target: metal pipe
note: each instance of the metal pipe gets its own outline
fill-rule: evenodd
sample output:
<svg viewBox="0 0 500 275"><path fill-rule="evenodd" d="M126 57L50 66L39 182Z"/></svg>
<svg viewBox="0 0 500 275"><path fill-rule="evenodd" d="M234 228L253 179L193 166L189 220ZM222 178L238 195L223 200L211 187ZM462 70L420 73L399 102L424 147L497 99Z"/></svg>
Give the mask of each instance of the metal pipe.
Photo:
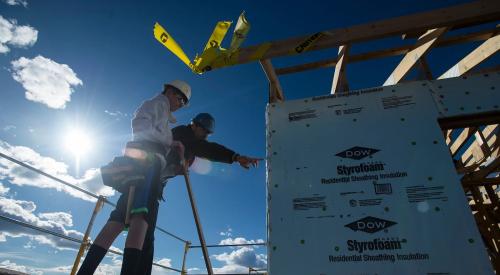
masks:
<svg viewBox="0 0 500 275"><path fill-rule="evenodd" d="M204 257L205 264L209 275L213 275L213 272L208 252L203 234L201 223L200 223L198 214L196 206L194 199L194 196L191 187L190 181L186 167L184 167L183 175L184 175L186 186L188 193L195 221L200 242L202 246L202 250Z"/></svg>
<svg viewBox="0 0 500 275"><path fill-rule="evenodd" d="M170 233L163 229L159 227L156 227L156 230L158 230L176 239L185 243L189 243L187 242L191 243L190 242Z"/></svg>
<svg viewBox="0 0 500 275"><path fill-rule="evenodd" d="M256 246L267 245L267 243L250 243L246 244L238 244L220 245L206 245L206 247L227 247L244 246ZM190 248L199 248L202 246L197 245L195 246L190 246Z"/></svg>
<svg viewBox="0 0 500 275"><path fill-rule="evenodd" d="M6 221L20 225L26 227L45 233L64 239L74 242L78 243L82 243L82 241L78 239L74 238L55 232L32 225L21 221L0 215L0 219L6 220Z"/></svg>
<svg viewBox="0 0 500 275"><path fill-rule="evenodd" d="M34 167L17 160L13 158L2 153L0 153L0 157L4 158L10 161L40 174L65 185L75 189L88 195L97 199L99 198L99 196L72 184L55 177L40 170ZM185 243L186 241L172 234L161 228L157 227L155 228ZM103 202L116 208L116 204L110 202L106 197Z"/></svg>
<svg viewBox="0 0 500 275"><path fill-rule="evenodd" d="M83 242L84 241L75 238L69 237L59 233L48 230L34 226L30 224L20 221L7 217L0 215L0 219L2 219L8 222L9 222L33 229L44 233L58 237L64 239L74 242L82 244ZM179 272L180 274L181 270L165 266L157 263L153 263L153 265L157 266L174 271ZM111 253L118 255L124 255L120 252L109 249L108 252Z"/></svg>
<svg viewBox="0 0 500 275"><path fill-rule="evenodd" d="M2 157L21 166L22 166L36 172L49 178L56 181L73 188L88 195L97 199L99 197L98 196L88 191L74 185L70 183L64 181L44 172L31 166L17 160L2 153L0 153L0 157Z"/></svg>
<svg viewBox="0 0 500 275"><path fill-rule="evenodd" d="M75 275L77 271L81 258L89 243L88 239L96 217L99 211L102 209L105 198L103 196L99 196L98 200L93 211L91 218L88 225L78 252L74 262L73 269L72 267L71 275Z"/></svg>

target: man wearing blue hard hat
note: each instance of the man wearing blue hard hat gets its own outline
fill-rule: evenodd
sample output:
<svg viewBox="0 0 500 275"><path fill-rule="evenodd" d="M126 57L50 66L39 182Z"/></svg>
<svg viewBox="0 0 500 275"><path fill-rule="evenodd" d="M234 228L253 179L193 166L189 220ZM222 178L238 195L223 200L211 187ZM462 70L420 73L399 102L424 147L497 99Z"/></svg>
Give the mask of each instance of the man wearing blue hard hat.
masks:
<svg viewBox="0 0 500 275"><path fill-rule="evenodd" d="M187 166L191 166L197 156L212 161L231 164L236 162L245 169L249 169L251 166L256 167L261 159L238 154L234 151L224 146L217 143L208 141L207 139L209 135L214 133L215 129L215 120L209 113L200 113L193 118L190 124L173 127L172 132L174 140L181 142L184 146L184 158ZM137 274L151 274L154 251L154 226L149 228L145 238L142 257L139 266ZM167 157L167 162L171 165L169 168L169 178L182 174L182 167L178 165L180 158L176 152L171 152ZM156 221L156 217L151 220Z"/></svg>
<svg viewBox="0 0 500 275"><path fill-rule="evenodd" d="M236 162L245 169L249 169L251 166L256 167L261 159L242 155L217 143L208 141L207 137L215 131L215 120L209 113L200 113L194 117L188 125L182 125L171 129L171 136L167 137L174 146L178 146L181 150L170 150L162 161L161 170L156 172L160 177L157 184L151 185L148 198L145 202L148 210L145 221L148 225L144 229L145 235L139 247L132 249L135 254L123 265L121 274L151 274L154 250L154 234L158 212L159 204L167 180L183 173L182 163L189 167L194 162L195 156L213 161L226 163L230 164ZM122 193L115 209L111 214L109 220L92 245L77 275L93 274L114 240L125 226L123 221L127 210L126 203L127 195ZM190 89L184 89L183 83L166 84L165 91L175 87L175 93L169 94L180 102L179 106L170 109L175 110L185 105L190 96ZM149 142L142 141L138 144L129 142L126 149L132 154L155 148ZM132 122L135 136L139 136L142 128L139 123L142 116L139 111ZM176 119L169 112L169 121L172 122ZM149 112L156 108L147 108ZM187 94L187 99L181 97ZM126 247L126 252L132 250ZM129 264L133 262L133 267Z"/></svg>

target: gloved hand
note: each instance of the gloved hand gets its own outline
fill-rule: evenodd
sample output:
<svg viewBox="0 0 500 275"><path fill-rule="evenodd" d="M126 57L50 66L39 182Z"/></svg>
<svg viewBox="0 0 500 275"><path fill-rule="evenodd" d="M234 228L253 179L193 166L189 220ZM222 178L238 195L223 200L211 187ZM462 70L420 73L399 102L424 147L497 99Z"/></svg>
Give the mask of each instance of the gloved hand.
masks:
<svg viewBox="0 0 500 275"><path fill-rule="evenodd" d="M186 168L186 163L184 155L185 153L185 148L182 142L174 140L171 145L171 149L175 151L179 155L180 163L180 164L185 171Z"/></svg>
<svg viewBox="0 0 500 275"><path fill-rule="evenodd" d="M244 168L249 170L250 166L257 167L259 161L264 160L261 158L255 158L246 156L238 155L235 160Z"/></svg>

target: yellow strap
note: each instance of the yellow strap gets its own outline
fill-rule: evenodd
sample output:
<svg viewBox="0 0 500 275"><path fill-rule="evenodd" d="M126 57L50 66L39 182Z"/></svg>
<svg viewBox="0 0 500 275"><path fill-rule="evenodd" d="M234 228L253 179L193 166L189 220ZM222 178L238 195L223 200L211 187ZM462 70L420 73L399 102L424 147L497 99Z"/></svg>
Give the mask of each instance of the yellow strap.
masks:
<svg viewBox="0 0 500 275"><path fill-rule="evenodd" d="M238 49L245 39L247 35L250 30L250 25L245 16L245 12L242 12L238 19L233 35L229 51L232 52Z"/></svg>
<svg viewBox="0 0 500 275"><path fill-rule="evenodd" d="M173 53L180 59L189 67L192 69L194 67L187 56L182 49L176 42L166 31L159 23L155 23L154 30L154 35L156 39Z"/></svg>
<svg viewBox="0 0 500 275"><path fill-rule="evenodd" d="M230 21L219 21L216 25L204 49L204 51L210 48L216 48L220 47L223 40L232 22Z"/></svg>

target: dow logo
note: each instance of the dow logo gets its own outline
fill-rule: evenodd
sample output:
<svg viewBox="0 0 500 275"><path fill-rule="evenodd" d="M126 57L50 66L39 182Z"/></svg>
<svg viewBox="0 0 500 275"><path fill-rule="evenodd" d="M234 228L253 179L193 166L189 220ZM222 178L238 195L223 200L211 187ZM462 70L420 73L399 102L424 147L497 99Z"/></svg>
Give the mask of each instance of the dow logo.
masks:
<svg viewBox="0 0 500 275"><path fill-rule="evenodd" d="M398 223L395 222L386 220L373 217L369 216L368 216L364 218L345 225L345 227L347 227L354 231L362 231L368 233L374 233L385 229Z"/></svg>
<svg viewBox="0 0 500 275"><path fill-rule="evenodd" d="M372 155L381 150L376 149L368 148L356 146L349 149L348 149L336 154L336 156L338 156L342 158L348 158L352 159L359 160Z"/></svg>

